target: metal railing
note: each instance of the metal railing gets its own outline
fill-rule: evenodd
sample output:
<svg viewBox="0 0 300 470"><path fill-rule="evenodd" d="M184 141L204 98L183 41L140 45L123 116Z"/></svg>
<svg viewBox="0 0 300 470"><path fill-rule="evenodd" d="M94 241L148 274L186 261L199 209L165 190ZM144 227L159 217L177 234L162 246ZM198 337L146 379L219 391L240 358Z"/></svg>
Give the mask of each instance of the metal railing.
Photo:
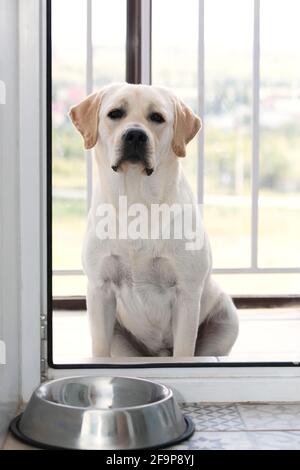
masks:
<svg viewBox="0 0 300 470"><path fill-rule="evenodd" d="M248 273L275 274L300 273L300 267L280 267L264 268L258 266L258 232L259 210L259 164L260 142L260 0L253 0L253 40L252 73L252 152L251 171L252 175L251 192L251 261L249 267L239 268L217 268L213 271L218 274L237 274ZM141 82L147 84L151 84L151 62L152 0L127 0L127 44L126 48L127 60L126 78L128 82L136 83ZM205 0L199 0L198 52L198 112L200 116L205 115ZM87 28L86 43L86 94L92 93L94 81L93 64L93 33L92 29L93 5L93 0L86 0L86 24ZM205 125L203 131L198 135L197 190L199 205L204 203L204 191L205 157L204 153L205 133ZM86 157L87 165L87 204L89 209L91 203L93 179L92 155L88 151ZM83 274L82 270L60 270L52 271L55 276L77 276Z"/></svg>

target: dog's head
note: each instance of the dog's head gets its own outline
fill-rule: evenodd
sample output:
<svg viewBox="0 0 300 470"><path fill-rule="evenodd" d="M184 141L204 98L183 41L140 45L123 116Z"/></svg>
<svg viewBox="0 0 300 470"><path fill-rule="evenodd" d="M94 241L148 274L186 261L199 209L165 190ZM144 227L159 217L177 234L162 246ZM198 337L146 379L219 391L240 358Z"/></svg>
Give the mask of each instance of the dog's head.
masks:
<svg viewBox="0 0 300 470"><path fill-rule="evenodd" d="M88 97L78 105L73 107L70 112L70 116L75 126L83 136L86 149L92 149L97 143L108 157L110 166L114 172L125 170L130 165L139 165L150 176L163 159L172 156L184 157L186 153L186 146L193 138L201 127L201 120L193 113L191 109L179 100L171 91L158 87L142 85L113 84Z"/></svg>

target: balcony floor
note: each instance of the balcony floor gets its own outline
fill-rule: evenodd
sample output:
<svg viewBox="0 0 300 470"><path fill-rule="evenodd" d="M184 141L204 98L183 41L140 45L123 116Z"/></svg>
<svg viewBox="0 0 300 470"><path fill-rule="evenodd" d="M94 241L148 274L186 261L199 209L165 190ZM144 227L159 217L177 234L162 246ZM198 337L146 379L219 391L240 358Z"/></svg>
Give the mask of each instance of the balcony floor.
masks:
<svg viewBox="0 0 300 470"><path fill-rule="evenodd" d="M239 310L240 326L239 336L228 359L232 361L293 361L300 360L300 308L288 308L284 309L265 309ZM86 312L60 311L54 313L54 335L54 362L61 363L71 363L91 357L89 332Z"/></svg>

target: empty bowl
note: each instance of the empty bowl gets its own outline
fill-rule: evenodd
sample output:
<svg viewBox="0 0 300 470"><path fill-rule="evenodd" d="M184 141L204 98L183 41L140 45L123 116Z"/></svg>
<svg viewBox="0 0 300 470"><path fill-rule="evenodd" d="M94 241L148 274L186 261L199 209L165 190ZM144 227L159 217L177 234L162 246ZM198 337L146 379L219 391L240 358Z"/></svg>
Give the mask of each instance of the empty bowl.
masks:
<svg viewBox="0 0 300 470"><path fill-rule="evenodd" d="M87 450L123 450L144 449L164 447L178 443L190 437L194 430L193 424L190 418L184 416L174 398L172 391L163 385L142 379L119 377L110 378L98 377L76 377L57 380L42 384L33 394L23 414L15 419L11 425L11 430L16 437L36 447Z"/></svg>

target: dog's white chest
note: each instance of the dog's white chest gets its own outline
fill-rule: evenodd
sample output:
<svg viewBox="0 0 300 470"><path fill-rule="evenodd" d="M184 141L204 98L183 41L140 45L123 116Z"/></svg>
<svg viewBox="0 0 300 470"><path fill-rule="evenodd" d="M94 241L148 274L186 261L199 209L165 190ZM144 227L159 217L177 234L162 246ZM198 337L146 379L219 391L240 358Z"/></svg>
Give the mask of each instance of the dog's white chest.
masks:
<svg viewBox="0 0 300 470"><path fill-rule="evenodd" d="M174 270L169 262L166 258L136 259L130 266L125 265L125 270L127 274L116 289L117 303L117 315L119 322L139 340L144 344L151 353L159 355L162 354L167 354L167 350L172 348L172 307L176 294L176 284L177 280Z"/></svg>

